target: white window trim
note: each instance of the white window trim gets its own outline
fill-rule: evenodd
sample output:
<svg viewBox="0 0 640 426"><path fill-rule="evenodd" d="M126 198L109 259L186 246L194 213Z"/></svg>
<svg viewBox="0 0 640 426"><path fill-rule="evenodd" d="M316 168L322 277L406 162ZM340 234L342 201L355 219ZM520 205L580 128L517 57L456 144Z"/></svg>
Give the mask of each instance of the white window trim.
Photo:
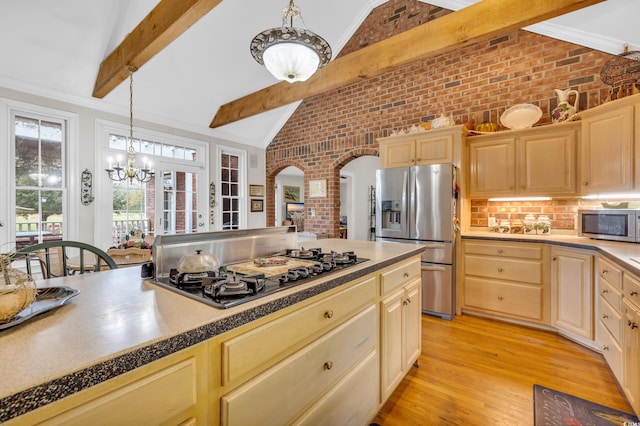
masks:
<svg viewBox="0 0 640 426"><path fill-rule="evenodd" d="M157 142L183 146L197 151L197 161L183 160L145 154L135 154L148 157L152 162L152 168L156 168L161 163L173 163L204 170L205 182L209 182L209 169L207 165L209 157L209 144L203 141L156 131L135 126L134 131L134 139L144 139ZM101 119L95 119L95 167L97 171L94 176L95 194L105 194L113 188L105 170L108 165L108 157L115 159L117 155L126 156L124 151L109 148L108 136L112 133L128 136L130 130L128 125ZM103 224L112 220L112 197L102 197L98 195L95 200L94 241L102 246L108 247L112 242L111 230ZM208 194L204 205L209 206ZM208 223L206 217L203 222ZM207 211L206 206L202 211Z"/></svg>
<svg viewBox="0 0 640 426"><path fill-rule="evenodd" d="M248 170L247 151L240 149L221 145L217 145L215 162L218 166L215 172L215 182L216 188L221 188L220 183L220 172L221 166L220 164L221 154L226 153L239 156L239 164L241 167L239 175L239 199L243 207L240 212L240 222L239 229L246 229L248 220L249 200L247 196L248 181ZM222 204L221 200L222 196L220 190L216 191L215 230L222 230Z"/></svg>
<svg viewBox="0 0 640 426"><path fill-rule="evenodd" d="M12 145L11 136L12 132L11 117L14 113L28 115L48 116L66 122L66 142L63 148L63 157L65 176L66 190L63 190L64 221L63 238L71 240L79 240L79 203L71 203L70 200L80 199L80 173L78 165L79 143L79 121L78 114L66 111L0 97L0 128L4 128L5 132L0 132L0 147L4 147L5 169L4 173L0 173L0 199L8 200L5 208L0 210L0 219L4 224L0 229L0 241L12 241L14 237L11 231L15 229L15 217L11 215L11 206L15 205L15 171L10 165L15 163L15 155ZM8 247L0 247L0 251L4 251ZM13 188L7 193L3 192L8 188Z"/></svg>

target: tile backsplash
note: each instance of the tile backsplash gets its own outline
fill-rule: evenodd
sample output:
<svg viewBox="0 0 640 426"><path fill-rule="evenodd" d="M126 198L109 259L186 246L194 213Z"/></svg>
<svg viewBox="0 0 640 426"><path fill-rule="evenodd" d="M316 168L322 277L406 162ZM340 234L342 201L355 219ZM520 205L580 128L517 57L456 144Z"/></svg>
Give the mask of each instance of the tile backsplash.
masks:
<svg viewBox="0 0 640 426"><path fill-rule="evenodd" d="M576 230L577 222L577 210L583 208L601 208L604 201L600 200L563 199L544 201L504 201L472 200L470 210L470 227L488 227L489 217L494 217L499 221L505 219L518 219L523 220L527 214L540 215L546 215L551 219L551 229L571 231ZM640 208L640 201L629 201L629 208Z"/></svg>

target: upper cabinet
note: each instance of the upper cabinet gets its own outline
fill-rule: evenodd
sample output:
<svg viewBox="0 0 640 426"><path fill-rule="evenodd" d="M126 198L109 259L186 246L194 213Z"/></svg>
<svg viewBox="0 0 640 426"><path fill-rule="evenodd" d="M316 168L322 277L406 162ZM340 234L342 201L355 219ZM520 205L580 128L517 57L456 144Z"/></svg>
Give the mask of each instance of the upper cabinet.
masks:
<svg viewBox="0 0 640 426"><path fill-rule="evenodd" d="M465 126L458 125L449 127L383 138L378 139L380 156L380 168L390 168L442 163L451 163L458 164L459 151L462 139L468 131Z"/></svg>
<svg viewBox="0 0 640 426"><path fill-rule="evenodd" d="M484 198L499 196L570 196L577 195L576 184L576 156L580 130L580 123L573 122L516 131L499 132L489 135L477 136L469 140L469 160L470 166L469 197Z"/></svg>
<svg viewBox="0 0 640 426"><path fill-rule="evenodd" d="M640 161L636 158L640 150L633 145L640 142L640 110L640 97L636 95L611 102L586 111L582 112L581 195L630 191L639 186L635 181L640 173Z"/></svg>

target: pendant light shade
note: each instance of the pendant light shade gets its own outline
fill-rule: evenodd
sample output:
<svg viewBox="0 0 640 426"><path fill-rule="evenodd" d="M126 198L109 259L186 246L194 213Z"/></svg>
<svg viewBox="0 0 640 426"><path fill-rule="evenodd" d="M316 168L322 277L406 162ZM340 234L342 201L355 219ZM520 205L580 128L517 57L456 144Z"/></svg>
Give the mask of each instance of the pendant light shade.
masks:
<svg viewBox="0 0 640 426"><path fill-rule="evenodd" d="M293 18L300 16L300 10L293 4L293 0L290 0L289 7L283 11L283 26L264 31L254 37L250 46L251 53L255 60L266 67L268 71L278 79L291 82L307 80L316 70L325 66L331 58L332 52L328 43L321 37L309 30L293 27Z"/></svg>

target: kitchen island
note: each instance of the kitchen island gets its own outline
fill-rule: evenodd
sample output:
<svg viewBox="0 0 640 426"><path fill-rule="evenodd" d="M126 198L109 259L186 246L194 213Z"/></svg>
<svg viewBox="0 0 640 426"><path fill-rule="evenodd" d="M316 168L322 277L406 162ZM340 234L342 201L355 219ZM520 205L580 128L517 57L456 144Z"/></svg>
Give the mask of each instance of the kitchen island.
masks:
<svg viewBox="0 0 640 426"><path fill-rule="evenodd" d="M369 260L344 271L244 304L227 309L217 309L175 293L140 278L140 269L130 268L47 280L47 286L68 286L81 291L68 304L15 327L0 332L0 370L0 420L18 424L42 422L59 415L51 423L72 423L73 418L91 418L91 412L116 414L117 409L135 407L144 418L145 403L161 412L168 411L167 417L145 417L153 422L215 424L220 421L220 405L232 406L243 399L233 394L224 402L224 395L239 389L256 376L273 373L274 369L304 350L319 341L341 338L340 331L353 321L356 327L365 327L372 321L377 330L370 342L374 350L354 362L376 366L372 371L391 373L391 368L378 365L387 358L379 353L394 337L389 332L392 328L378 332L385 322L379 319L380 304L389 303L398 294L404 294L420 275L419 262L422 246L333 239L316 241L320 248L357 251L358 255ZM262 362L263 366L240 366L235 370L227 365L229 353L233 354L234 340L259 327L268 327L330 298L353 307L343 315L344 325L318 327L279 354L273 354ZM371 300L355 303L338 299L342 292L354 288L349 295L365 294ZM375 406L365 408L366 415L372 416L383 401L376 391ZM194 407L183 410L171 407L171 397ZM308 397L318 404L332 396L319 394ZM357 369L339 377L340 383L359 373ZM400 304L409 305L412 298L401 297ZM228 411L222 423L233 423ZM416 361L411 353L411 359L402 359L403 365ZM306 406L304 415L313 416L314 411ZM392 388L400 381L394 376L390 381ZM333 311L325 311L325 317L334 317ZM331 370L333 366L327 360L325 370ZM228 377L221 364L230 368ZM305 323L297 323L298 328L305 329ZM419 307L419 296L413 306ZM178 392L182 386L189 392Z"/></svg>

